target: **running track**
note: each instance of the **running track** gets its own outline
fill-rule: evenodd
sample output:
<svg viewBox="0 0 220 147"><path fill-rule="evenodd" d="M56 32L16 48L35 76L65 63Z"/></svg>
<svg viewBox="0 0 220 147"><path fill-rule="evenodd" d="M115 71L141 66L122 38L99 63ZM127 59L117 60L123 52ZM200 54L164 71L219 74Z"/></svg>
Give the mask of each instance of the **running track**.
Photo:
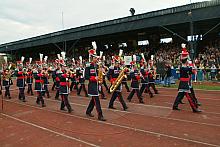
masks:
<svg viewBox="0 0 220 147"><path fill-rule="evenodd" d="M145 104L139 104L135 94L130 104L126 99L128 95L124 90L123 96L129 108L128 111L123 111L119 102L117 100L115 103L116 110L111 110L107 108L110 99L110 95L106 93L108 100L101 100L104 115L107 120L106 122L101 122L97 120L96 112L94 108L95 118L86 118L85 111L89 102L90 98L85 97L82 90L81 95L77 97L74 90L68 97L74 110L71 114L59 110L61 102L54 99L55 91L50 91L52 98L45 98L46 107L42 108L35 103L36 99L36 95L34 96L26 95L27 102L25 103L19 101L17 97L18 91L16 90L11 91L12 99L4 99L3 103L4 108L0 116L0 146L5 147L14 146L18 147L22 146L39 147L51 146L55 147L66 146L90 146L129 147L138 146L136 147L147 146L182 146L220 146L220 91L204 91L200 90L196 91L197 96L202 104L201 109L204 111L200 114L192 113L189 105L186 99L184 99L185 105L180 105L181 111L172 111L172 104L178 91L174 89L159 88L160 94L156 95L151 99L146 93L144 97ZM17 88L12 85L11 89Z"/></svg>

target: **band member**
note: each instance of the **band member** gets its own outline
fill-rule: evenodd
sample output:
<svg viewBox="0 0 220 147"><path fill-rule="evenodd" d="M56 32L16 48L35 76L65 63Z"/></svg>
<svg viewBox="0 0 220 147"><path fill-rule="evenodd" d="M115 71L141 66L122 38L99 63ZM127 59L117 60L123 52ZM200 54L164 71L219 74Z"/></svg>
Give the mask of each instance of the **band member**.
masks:
<svg viewBox="0 0 220 147"><path fill-rule="evenodd" d="M149 72L148 76L149 82L149 90L151 86L152 88L153 89L155 94L159 94L158 91L155 86L155 80L156 76L155 78L156 74L156 69L153 64L153 59L149 60ZM147 90L146 91L147 93Z"/></svg>
<svg viewBox="0 0 220 147"><path fill-rule="evenodd" d="M8 68L4 70L2 74L3 84L3 85L5 88L5 97L8 97L8 99L11 99L10 92L10 85L12 85L11 72L9 69L10 68Z"/></svg>
<svg viewBox="0 0 220 147"><path fill-rule="evenodd" d="M72 88L76 89L77 93L78 91L78 84L77 86L78 81L77 83L76 73L75 69L72 68L70 69L71 73L70 77L71 81L70 90L71 91L74 89Z"/></svg>
<svg viewBox="0 0 220 147"><path fill-rule="evenodd" d="M37 98L36 102L39 106L40 102L41 102L42 107L45 107L46 106L44 102L43 96L44 90L45 92L44 87L44 82L43 78L42 69L40 65L41 64L40 62L42 61L39 61L38 63L37 61L38 67L36 71L33 71L33 73L35 80L35 90L37 93Z"/></svg>
<svg viewBox="0 0 220 147"><path fill-rule="evenodd" d="M87 116L92 117L94 117L95 116L91 113L95 105L98 115L98 119L102 121L106 121L106 120L103 116L102 110L101 107L99 98L98 83L98 78L97 63L96 65L97 61L96 51L95 49L91 49L90 51L89 49L89 54L92 61L92 62L87 65L85 71L85 79L89 81L88 86L88 95L92 97L89 104L87 109L86 112Z"/></svg>
<svg viewBox="0 0 220 147"><path fill-rule="evenodd" d="M47 94L47 98L50 98L49 89L48 91L49 79L48 81L49 77L49 74L47 70L47 68L44 68L42 72L43 76L42 78L44 82L44 88L45 92L44 90L43 95L44 97L46 93Z"/></svg>
<svg viewBox="0 0 220 147"><path fill-rule="evenodd" d="M181 102L184 97L185 96L186 96L188 100L193 111L194 112L200 112L202 111L198 109L198 106L195 100L189 95L190 91L189 82L190 78L189 77L192 73L192 68L187 66L187 60L189 56L189 54L186 49L185 46L185 44L182 44L182 52L181 56L182 66L180 68L180 80L178 90L178 94L175 101L173 105L173 110L181 110L178 107L178 106Z"/></svg>
<svg viewBox="0 0 220 147"><path fill-rule="evenodd" d="M82 88L85 93L85 96L88 97L88 95L87 91L85 87L85 79L84 75L85 71L84 73L85 69L83 68L82 57L80 56L81 57L80 60L80 67L76 69L76 76L79 80L80 87L79 88L77 92L77 95L80 95Z"/></svg>
<svg viewBox="0 0 220 147"><path fill-rule="evenodd" d="M15 71L15 75L17 78L17 86L19 89L19 100L23 100L21 101L26 102L25 97L25 96L24 92L25 88L26 83L25 85L25 79L26 73L23 69L23 61L21 60L22 61L17 61L17 65L18 67Z"/></svg>
<svg viewBox="0 0 220 147"><path fill-rule="evenodd" d="M60 80L59 76L60 78L60 74L62 74L62 70L61 72L60 67L57 67L56 72L56 79L55 77L56 83L56 92L55 99L58 100L59 100L59 93L60 84Z"/></svg>
<svg viewBox="0 0 220 147"><path fill-rule="evenodd" d="M140 103L144 103L140 93L139 88L140 74L138 68L137 70L137 65L135 64L136 60L136 56L134 55L133 54L133 59L134 61L130 64L133 65L133 68L130 72L131 82L131 86L132 90L129 95L127 99L128 99L128 100L130 103L133 96L135 92L136 93Z"/></svg>
<svg viewBox="0 0 220 147"><path fill-rule="evenodd" d="M28 67L27 73L27 77L26 81L28 85L28 92L27 90L28 95L30 92L32 96L33 94L32 86L33 82L33 72L31 68L32 67Z"/></svg>
<svg viewBox="0 0 220 147"><path fill-rule="evenodd" d="M59 93L61 96L61 105L60 110L66 111L65 110L65 106L67 107L68 111L68 113L70 113L74 110L70 107L72 106L69 104L68 96L70 92L69 85L69 73L68 75L66 69L63 69L63 73L59 74L60 84Z"/></svg>
<svg viewBox="0 0 220 147"><path fill-rule="evenodd" d="M55 81L56 77L56 69L53 69L52 73L52 77L53 81L52 91L54 91L56 84L56 79Z"/></svg>
<svg viewBox="0 0 220 147"><path fill-rule="evenodd" d="M153 97L153 93L150 91L148 81L148 75L149 73L147 68L147 64L144 59L143 61L142 59L141 66L141 71L140 69L141 76L141 84L140 93L141 97L142 95L145 89L146 90L147 90L148 93L151 98Z"/></svg>
<svg viewBox="0 0 220 147"><path fill-rule="evenodd" d="M189 66L188 64L188 66L192 68L192 73L191 75L189 75L190 80L189 81L190 92L192 93L189 93L190 97L192 97L198 106L201 106L201 104L196 97L193 87L192 79L192 75L193 73L194 75L196 71L194 70L196 70L195 65L191 62L193 61L188 61Z"/></svg>
<svg viewBox="0 0 220 147"><path fill-rule="evenodd" d="M125 72L126 76L122 81L122 87L124 85L128 93L129 91L130 93L130 90L127 83L127 77L129 73L127 72L129 72L128 68ZM121 62L122 67L125 67L124 61Z"/></svg>
<svg viewBox="0 0 220 147"><path fill-rule="evenodd" d="M117 109L112 105L114 105L114 101L116 100L117 97L119 100L119 101L121 104L124 110L126 111L128 108L122 96L122 84L120 83L115 91L114 91L110 100L108 108L113 109ZM118 56L114 56L115 64L115 65L110 67L108 72L107 75L109 80L110 78L110 82L112 83L113 86L113 84L116 80L118 77L121 70L120 69L119 65L120 61L120 57Z"/></svg>

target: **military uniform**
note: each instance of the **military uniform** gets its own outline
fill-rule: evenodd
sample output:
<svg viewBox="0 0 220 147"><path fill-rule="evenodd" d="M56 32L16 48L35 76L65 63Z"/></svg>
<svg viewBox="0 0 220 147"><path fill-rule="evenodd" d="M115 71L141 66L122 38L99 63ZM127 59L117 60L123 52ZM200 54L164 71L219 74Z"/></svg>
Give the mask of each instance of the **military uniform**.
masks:
<svg viewBox="0 0 220 147"><path fill-rule="evenodd" d="M56 79L55 77L56 83L56 92L55 99L58 100L59 98L59 94L60 82L60 78L59 78L62 73L63 72L59 69L56 69Z"/></svg>
<svg viewBox="0 0 220 147"><path fill-rule="evenodd" d="M100 103L99 96L98 84L97 77L98 73L97 70L97 66L96 64L92 62L93 63L88 64L86 68L85 69L85 79L88 80L89 80L88 87L88 95L92 97L88 106L86 112L87 115L92 117L93 115L91 113L95 105L96 107L96 108L98 115L98 119L101 120L106 120L103 117L102 111Z"/></svg>
<svg viewBox="0 0 220 147"><path fill-rule="evenodd" d="M113 93L109 103L109 108L114 109L116 109L112 106L114 105L114 100L115 102L116 98L118 98L120 103L121 103L124 110L126 110L128 108L122 96L122 84L119 84L117 88ZM111 66L109 69L109 70L107 74L109 80L110 78L110 82L113 84L118 77L120 72L120 68L115 66Z"/></svg>
<svg viewBox="0 0 220 147"><path fill-rule="evenodd" d="M44 97L46 93L47 95L48 99L50 96L48 88L49 82L48 78L49 80L49 74L45 71L44 71L42 79L44 80L44 88L45 92L44 90L43 95Z"/></svg>
<svg viewBox="0 0 220 147"><path fill-rule="evenodd" d="M32 96L33 94L32 86L33 82L33 73L31 69L28 69L27 73L27 77L26 82L28 85L28 92L27 90L28 95L30 92Z"/></svg>
<svg viewBox="0 0 220 147"><path fill-rule="evenodd" d="M85 69L82 67L80 67L76 69L76 76L79 80L80 87L77 92L77 95L80 95L82 88L85 93L85 96L88 97L88 95L87 91L85 87L85 83L84 72Z"/></svg>
<svg viewBox="0 0 220 147"><path fill-rule="evenodd" d="M132 90L129 95L127 99L130 101L128 102L130 102L135 92L136 92L138 98L140 103L144 103L143 100L143 99L140 94L139 87L139 82L140 78L139 71L137 69L133 69L133 71L132 69L130 73L131 81L131 86Z"/></svg>
<svg viewBox="0 0 220 147"><path fill-rule="evenodd" d="M24 72L22 68L18 68L20 69L15 70L15 75L17 78L16 82L17 80L17 86L19 89L19 100L22 100L23 102L27 101L25 100L25 96L24 92L26 84L25 83L25 78L26 74Z"/></svg>
<svg viewBox="0 0 220 147"><path fill-rule="evenodd" d="M76 74L72 69L72 72L70 76L71 81L70 90L71 91L74 89L72 88L76 89L77 93L78 91L78 83L76 78Z"/></svg>
<svg viewBox="0 0 220 147"><path fill-rule="evenodd" d="M39 71L35 71L33 74L35 79L35 90L37 93L37 98L36 103L39 104L40 104L41 101L42 107L45 107L45 105L43 97L43 92L45 91L44 86L43 74L42 74L40 70Z"/></svg>
<svg viewBox="0 0 220 147"><path fill-rule="evenodd" d="M150 71L148 75L149 83L149 89L151 86L154 91L156 95L157 93L158 95L158 90L156 89L155 84L154 73L155 69L152 65L149 70Z"/></svg>
<svg viewBox="0 0 220 147"><path fill-rule="evenodd" d="M196 70L194 65L193 64L189 64L190 67L192 67L192 73L190 76L189 74L189 79L190 77L189 82L190 94L189 92L190 98L191 96L199 107L201 104L196 97L193 87L192 76L192 74L196 74L195 73L196 71L194 70Z"/></svg>
<svg viewBox="0 0 220 147"><path fill-rule="evenodd" d="M147 90L147 91L151 98L152 96L153 98L153 95L149 88L148 77L149 72L147 70L144 66L142 66L140 71L141 75L141 83L140 94L142 97L142 94L146 88Z"/></svg>
<svg viewBox="0 0 220 147"><path fill-rule="evenodd" d="M198 109L198 106L195 100L190 95L190 85L189 87L190 76L192 73L192 67L188 67L186 64L189 53L187 52L186 48L184 48L182 49L181 58L183 64L180 68L180 80L178 90L178 94L174 102L173 106L173 110L181 110L178 107L178 105L182 102L182 98L183 100L184 96L186 96L193 111L194 112L200 112L202 111Z"/></svg>
<svg viewBox="0 0 220 147"><path fill-rule="evenodd" d="M59 94L60 94L62 99L61 101L61 105L60 110L65 110L65 105L67 108L69 113L73 112L72 111L71 105L69 104L68 95L70 93L69 84L69 76L64 70L64 73L58 75L60 80L59 84L60 84L59 90Z"/></svg>

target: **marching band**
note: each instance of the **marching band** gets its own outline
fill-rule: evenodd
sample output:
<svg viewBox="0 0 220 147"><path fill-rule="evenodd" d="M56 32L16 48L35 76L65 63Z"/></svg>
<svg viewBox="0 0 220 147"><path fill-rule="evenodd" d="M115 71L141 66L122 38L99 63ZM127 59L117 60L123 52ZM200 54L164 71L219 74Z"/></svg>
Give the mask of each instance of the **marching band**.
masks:
<svg viewBox="0 0 220 147"><path fill-rule="evenodd" d="M17 62L17 67L13 72L10 68L12 67L7 62L7 58L4 58L6 63L6 67L4 67L2 74L2 84L5 88L5 98L11 99L10 90L10 86L13 84L12 79L12 75L16 75L16 84L19 90L19 100L26 102L25 91L25 87L28 86L27 93L28 94L34 95L32 88L32 84L34 84L34 90L36 91L37 95L36 103L44 108L46 105L44 99L45 95L50 98L49 87L50 76L53 79L52 90L56 89L55 99L60 101L59 96L61 97L61 103L60 110L66 111L65 106L70 114L73 110L68 99L68 95L76 89L76 94L80 97L82 89L86 97L91 98L86 111L86 115L90 117L95 117L92 113L93 108L96 107L98 116L98 120L105 121L100 102L99 95L103 99L107 99L102 87L104 86L106 90L112 94L108 107L110 109L116 109L114 106L114 101L118 98L124 111L128 109L127 105L122 95L122 85L125 85L126 91L130 93L127 98L130 103L135 92L140 103L144 103L144 99L143 92L147 92L151 98L153 94L150 89L151 86L155 94L159 94L155 86L156 69L153 62L153 56L148 62L145 58L143 54L141 54L140 67L139 69L137 65L137 59L135 55L133 55L133 60L130 67L125 66L122 56L122 50L120 50L119 55L112 56L112 65L108 67L104 65L105 56L102 56L103 52L98 56L96 52L97 48L95 42L92 42L93 48L89 50L89 56L90 62L85 62L80 55L78 62L73 57L71 66L66 66L66 56L64 51L57 55L58 59L55 60L52 68L47 63L47 55L43 60L43 54L40 54L40 60L35 62L35 64L32 63L32 57L24 66L24 57L22 56L21 60ZM192 108L193 112L201 112L197 107L201 105L195 95L190 78L193 71L192 68L192 64L188 63L188 53L185 49L181 54L182 58L182 65L180 69L180 77L179 92L173 106L173 110L179 110L178 105L180 105L185 94ZM131 81L131 91L128 86L127 81L130 77ZM106 81L106 77L110 83L109 87ZM88 83L88 88L85 87Z"/></svg>

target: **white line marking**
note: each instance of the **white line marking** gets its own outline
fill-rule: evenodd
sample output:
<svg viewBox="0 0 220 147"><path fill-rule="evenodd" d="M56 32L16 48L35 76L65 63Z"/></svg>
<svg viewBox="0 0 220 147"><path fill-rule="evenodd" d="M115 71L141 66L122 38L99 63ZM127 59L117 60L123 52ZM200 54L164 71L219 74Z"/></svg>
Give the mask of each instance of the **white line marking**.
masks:
<svg viewBox="0 0 220 147"><path fill-rule="evenodd" d="M156 116L150 116L152 117L165 119L179 121L185 122L198 124L202 125L206 125L211 126L220 127L220 125L207 123L203 123L194 121L179 119L175 118L171 118ZM117 110L109 109L106 107L102 107L102 109L112 111L114 112L118 112L130 114L134 114L144 116L148 116L143 114L133 112L125 111ZM83 107L87 107L87 105L81 104L70 102L70 104ZM47 101L58 102L60 102L56 100L46 99ZM208 113L212 113L216 114L217 113L211 112ZM142 106L143 106L143 104L139 104ZM34 96L30 96L28 97L32 97ZM117 102L116 100L115 102ZM219 114L218 112L217 114Z"/></svg>
<svg viewBox="0 0 220 147"><path fill-rule="evenodd" d="M206 145L210 146L219 147L220 145L212 144L208 143L195 140L183 138L170 135L160 133L156 132L149 131L141 129L131 127L117 124L106 122L104 122L100 121L87 118L74 115L72 115L64 113L59 112L52 110L45 109L38 107L30 105L23 104L7 100L5 101L11 102L13 103L22 105L30 107L37 109L40 109L46 111L55 113L69 116L85 120L89 120L90 121L104 124L118 127L130 130L137 131L144 133L146 133L151 134L157 136L161 136L174 139L181 140L189 142L193 142L194 143Z"/></svg>
<svg viewBox="0 0 220 147"><path fill-rule="evenodd" d="M77 138L66 135L64 133L60 133L44 127L37 125L33 123L31 123L27 121L25 121L21 119L8 115L4 113L0 113L4 116L15 120L29 125L40 129L43 130L59 135L69 139L83 143L87 145L95 147L99 147L100 146L87 142L80 139L77 139Z"/></svg>

